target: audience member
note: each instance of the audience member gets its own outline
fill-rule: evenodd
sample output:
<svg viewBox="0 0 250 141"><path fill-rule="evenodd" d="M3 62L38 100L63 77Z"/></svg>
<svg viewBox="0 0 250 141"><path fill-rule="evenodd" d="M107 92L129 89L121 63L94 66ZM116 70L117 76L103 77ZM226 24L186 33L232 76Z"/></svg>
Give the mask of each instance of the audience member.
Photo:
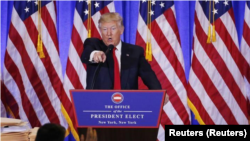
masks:
<svg viewBox="0 0 250 141"><path fill-rule="evenodd" d="M48 124L45 124L39 128L37 133L35 141L64 141L65 135L66 130L65 129L63 126L56 124L50 123L46 123Z"/></svg>

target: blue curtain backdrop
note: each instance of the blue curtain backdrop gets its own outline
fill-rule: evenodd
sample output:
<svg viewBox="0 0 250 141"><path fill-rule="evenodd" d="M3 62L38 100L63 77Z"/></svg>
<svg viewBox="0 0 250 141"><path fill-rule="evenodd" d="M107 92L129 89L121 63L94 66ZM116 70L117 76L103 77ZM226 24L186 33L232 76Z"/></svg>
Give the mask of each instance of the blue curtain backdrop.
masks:
<svg viewBox="0 0 250 141"><path fill-rule="evenodd" d="M185 63L185 71L187 80L188 80L191 61L192 40L193 32L193 27L195 7L195 1L175 1L176 15L177 24L179 29L180 36L182 49ZM73 24L74 11L75 5L75 1L56 1L57 11L57 27L58 37L59 41L60 55L62 65L63 75L65 72L71 35L71 32ZM138 18L139 5L139 1L114 1L115 5L116 11L121 14L124 19L125 31L122 36L122 40L133 44L135 43L137 26ZM10 24L13 1L1 1L1 74L2 70L5 50L7 42L9 25ZM233 1L233 5L235 16L235 21L238 34L238 39L240 44L242 34L243 26L244 15L245 5L245 1ZM192 116L192 124L198 124L196 120Z"/></svg>

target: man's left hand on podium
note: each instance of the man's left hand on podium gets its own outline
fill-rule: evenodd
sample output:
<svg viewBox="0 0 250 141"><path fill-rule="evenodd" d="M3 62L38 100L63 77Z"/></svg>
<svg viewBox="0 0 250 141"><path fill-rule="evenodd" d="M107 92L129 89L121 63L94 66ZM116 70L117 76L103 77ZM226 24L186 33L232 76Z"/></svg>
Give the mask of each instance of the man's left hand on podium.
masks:
<svg viewBox="0 0 250 141"><path fill-rule="evenodd" d="M169 97L167 93L165 96L164 105L166 105L169 100Z"/></svg>
<svg viewBox="0 0 250 141"><path fill-rule="evenodd" d="M96 130L91 128L90 126L87 130L86 140L85 138L84 140L84 135L82 134L80 138L80 141L97 141L97 134Z"/></svg>

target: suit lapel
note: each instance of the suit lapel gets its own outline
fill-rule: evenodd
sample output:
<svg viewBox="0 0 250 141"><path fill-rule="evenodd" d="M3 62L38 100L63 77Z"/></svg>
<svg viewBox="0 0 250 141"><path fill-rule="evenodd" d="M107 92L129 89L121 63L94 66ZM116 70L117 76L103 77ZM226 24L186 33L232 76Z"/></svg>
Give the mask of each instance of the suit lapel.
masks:
<svg viewBox="0 0 250 141"><path fill-rule="evenodd" d="M122 46L121 49L122 47L121 51L122 49L121 56L121 88L124 89L126 88L127 80L128 80L129 72L130 69L128 69L130 64L130 60L129 62L130 58L129 59L130 55L130 51L129 53L130 48L129 50L130 47L126 45L126 44L122 42Z"/></svg>

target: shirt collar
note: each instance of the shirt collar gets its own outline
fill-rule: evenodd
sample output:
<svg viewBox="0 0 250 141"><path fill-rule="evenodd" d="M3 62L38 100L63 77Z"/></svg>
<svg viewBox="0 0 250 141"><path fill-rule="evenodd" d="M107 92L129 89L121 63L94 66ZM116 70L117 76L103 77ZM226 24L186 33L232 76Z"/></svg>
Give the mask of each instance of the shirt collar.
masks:
<svg viewBox="0 0 250 141"><path fill-rule="evenodd" d="M121 39L120 41L116 47L118 51L121 51Z"/></svg>

